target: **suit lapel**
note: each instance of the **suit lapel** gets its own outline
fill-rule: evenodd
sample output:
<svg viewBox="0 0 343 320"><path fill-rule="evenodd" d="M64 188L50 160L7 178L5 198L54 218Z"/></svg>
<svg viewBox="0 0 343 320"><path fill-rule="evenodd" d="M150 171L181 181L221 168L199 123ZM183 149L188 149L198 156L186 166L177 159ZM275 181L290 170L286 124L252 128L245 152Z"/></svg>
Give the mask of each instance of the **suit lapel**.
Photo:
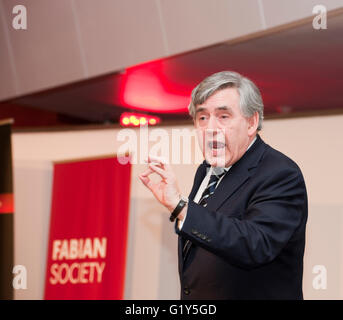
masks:
<svg viewBox="0 0 343 320"><path fill-rule="evenodd" d="M215 192L210 198L208 202L207 208L212 211L217 210L223 203L226 200L247 180L248 180L250 176L248 171L240 172L231 172L229 171L223 179L215 191Z"/></svg>
<svg viewBox="0 0 343 320"><path fill-rule="evenodd" d="M192 189L189 195L189 199L192 200L193 200L201 184L207 173L207 168L209 168L210 167L206 161L203 161L203 162L199 167L196 173Z"/></svg>

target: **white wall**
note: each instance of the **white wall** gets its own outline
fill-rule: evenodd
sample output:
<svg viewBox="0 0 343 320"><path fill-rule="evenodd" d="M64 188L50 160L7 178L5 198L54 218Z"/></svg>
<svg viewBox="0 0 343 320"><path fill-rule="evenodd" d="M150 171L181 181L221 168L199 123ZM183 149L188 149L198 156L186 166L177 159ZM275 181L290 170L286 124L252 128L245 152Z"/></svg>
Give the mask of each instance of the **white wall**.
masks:
<svg viewBox="0 0 343 320"><path fill-rule="evenodd" d="M343 299L342 271L342 232L343 198L341 194L341 181L343 177L343 116L317 117L266 121L261 136L269 144L294 159L302 169L307 186L309 199L309 215L304 275L304 294L306 299ZM12 135L14 164L15 210L15 264L24 264L28 270L28 289L15 291L16 299L41 299L43 295L52 180L52 161L114 154L123 143L117 140L118 130L108 130L75 131L44 133L16 133ZM138 179L138 175L144 170L145 164L135 164L132 168L131 197L125 299L179 299L176 246L177 238L169 221L167 211L155 201ZM196 167L193 163L188 165L172 165L179 179L180 188L185 195L190 191ZM315 275L311 271L315 265L324 265L327 270L327 290L315 290L312 284ZM193 148L195 159L199 162L199 151ZM162 127L170 133L172 128ZM150 142L150 146L154 146L157 142ZM191 126L184 128L192 130Z"/></svg>
<svg viewBox="0 0 343 320"><path fill-rule="evenodd" d="M343 162L343 116L307 118L300 119L267 121L263 135L268 143L286 154L297 162L303 172L307 187L309 203L309 215L307 233L307 242L305 256L304 281L304 294L307 299L343 299L343 286L342 282L343 276L343 200L342 196ZM327 290L315 290L311 284L316 274L312 273L314 265L324 265L327 270Z"/></svg>

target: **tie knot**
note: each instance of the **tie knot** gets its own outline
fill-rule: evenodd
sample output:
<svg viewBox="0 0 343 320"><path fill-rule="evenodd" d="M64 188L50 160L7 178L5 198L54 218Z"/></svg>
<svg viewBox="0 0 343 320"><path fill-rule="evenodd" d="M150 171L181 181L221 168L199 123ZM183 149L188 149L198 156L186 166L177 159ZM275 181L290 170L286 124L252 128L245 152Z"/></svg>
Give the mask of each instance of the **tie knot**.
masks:
<svg viewBox="0 0 343 320"><path fill-rule="evenodd" d="M207 188L208 188L210 193L213 193L220 179L226 172L225 170L221 171L220 173L216 172L213 169Z"/></svg>
<svg viewBox="0 0 343 320"><path fill-rule="evenodd" d="M223 170L220 172L213 170L210 178L210 183L213 182L218 181L226 172L227 171Z"/></svg>

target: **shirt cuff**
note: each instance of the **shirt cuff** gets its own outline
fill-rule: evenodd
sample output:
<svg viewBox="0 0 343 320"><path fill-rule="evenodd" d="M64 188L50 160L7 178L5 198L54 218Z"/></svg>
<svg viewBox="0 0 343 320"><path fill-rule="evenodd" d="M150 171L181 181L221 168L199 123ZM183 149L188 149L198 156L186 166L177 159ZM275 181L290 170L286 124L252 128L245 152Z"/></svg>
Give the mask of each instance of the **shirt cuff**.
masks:
<svg viewBox="0 0 343 320"><path fill-rule="evenodd" d="M184 216L183 220L178 220L178 222L177 226L179 230L181 230L184 223L187 215L187 210Z"/></svg>

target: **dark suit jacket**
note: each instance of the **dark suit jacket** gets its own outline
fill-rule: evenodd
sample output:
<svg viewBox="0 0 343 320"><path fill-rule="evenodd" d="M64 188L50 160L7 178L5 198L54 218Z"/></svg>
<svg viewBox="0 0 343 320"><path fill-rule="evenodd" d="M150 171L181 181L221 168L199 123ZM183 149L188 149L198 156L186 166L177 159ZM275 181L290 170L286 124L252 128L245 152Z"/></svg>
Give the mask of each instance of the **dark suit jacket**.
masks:
<svg viewBox="0 0 343 320"><path fill-rule="evenodd" d="M207 162L201 164L196 173L193 187L189 197L187 216L181 231L175 225L175 229L179 236L179 271L181 283L181 299L302 299L303 260L305 241L305 229L307 218L307 196L305 184L301 171L295 162L268 145L257 135L257 139L248 151L234 164L218 186L205 208L192 201L195 196L206 173ZM182 257L182 248L187 238L193 243L186 257Z"/></svg>

